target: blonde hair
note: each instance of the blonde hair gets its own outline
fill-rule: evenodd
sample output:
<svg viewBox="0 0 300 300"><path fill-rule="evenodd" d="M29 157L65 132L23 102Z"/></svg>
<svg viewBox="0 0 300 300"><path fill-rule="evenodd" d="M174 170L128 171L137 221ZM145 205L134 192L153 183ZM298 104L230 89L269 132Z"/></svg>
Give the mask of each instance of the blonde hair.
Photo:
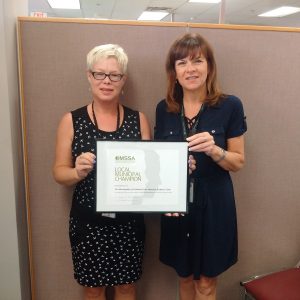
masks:
<svg viewBox="0 0 300 300"><path fill-rule="evenodd" d="M126 74L128 61L128 57L123 48L116 44L103 44L105 45L100 45L93 48L87 55L87 69L88 71L92 71L92 69L95 63L96 63L100 60L110 58L112 57L116 59L120 67L123 74Z"/></svg>

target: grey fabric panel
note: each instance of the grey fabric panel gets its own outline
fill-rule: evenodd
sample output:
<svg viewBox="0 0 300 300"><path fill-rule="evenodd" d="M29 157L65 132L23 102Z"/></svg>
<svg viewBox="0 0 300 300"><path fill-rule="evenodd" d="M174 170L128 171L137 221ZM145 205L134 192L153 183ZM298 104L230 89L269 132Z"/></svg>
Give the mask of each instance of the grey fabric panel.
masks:
<svg viewBox="0 0 300 300"><path fill-rule="evenodd" d="M82 298L80 286L73 280L71 254L68 237L68 217L71 201L71 190L60 186L54 182L51 171L54 155L56 129L63 114L82 105L89 103L91 99L86 74L86 55L92 47L106 43L118 43L124 48L129 57L128 79L124 89L124 104L144 112L150 119L153 127L155 105L165 94L165 81L164 62L168 46L179 35L186 31L181 27L134 26L102 24L29 22L21 21L21 42L22 80L24 84L24 99L26 127L26 137L28 160L30 217L32 238L32 258L34 269L34 282L36 299L70 299L74 300ZM144 299L175 299L177 292L176 276L169 268L161 264L158 260L159 232L159 216L151 215L146 217L147 227L147 237L143 278L138 285L138 294Z"/></svg>
<svg viewBox="0 0 300 300"><path fill-rule="evenodd" d="M60 119L64 113L91 101L85 71L86 54L93 46L105 43L119 43L129 55L129 72L124 91L124 104L144 112L149 118L153 127L156 103L165 96L166 85L164 65L167 51L174 39L187 31L185 24L173 26L147 26L142 23L122 24L81 22L45 21L32 22L23 18L19 21L21 46L20 59L22 70L24 116L26 123L25 137L28 161L30 217L32 240L32 260L34 268L34 293L37 299L82 299L81 290L72 277L72 267L68 236L68 215L70 206L71 190L60 186L53 181L51 170L54 154L56 128ZM221 86L225 92L235 94L243 100L249 128L246 138L246 167L234 176L238 215L240 256L238 264L219 277L219 299L240 299L241 291L238 282L251 274L269 271L280 267L293 265L299 260L300 246L300 229L299 225L300 205L299 177L300 161L298 154L300 147L299 131L300 125L300 103L298 95L300 60L300 32L290 32L224 29L220 27L206 28L200 26L188 29L202 33L210 42L215 50ZM176 300L177 288L176 277L173 271L158 261L159 231L159 216L149 215L147 219L147 237L143 279L138 284L139 299L148 300L159 299Z"/></svg>
<svg viewBox="0 0 300 300"><path fill-rule="evenodd" d="M219 69L219 76L222 88L227 93L235 94L242 99L247 117L248 129L246 136L246 164L244 169L233 175L234 180L238 218L239 246L239 262L231 269L220 277L220 293L221 299L238 299L238 281L254 274L265 273L288 266L294 266L300 258L300 229L299 225L300 205L299 171L300 165L299 153L300 145L299 131L300 125L299 77L300 71L300 36L299 32L262 31L248 30L223 30L194 28L190 31L201 33L209 39L214 47Z"/></svg>

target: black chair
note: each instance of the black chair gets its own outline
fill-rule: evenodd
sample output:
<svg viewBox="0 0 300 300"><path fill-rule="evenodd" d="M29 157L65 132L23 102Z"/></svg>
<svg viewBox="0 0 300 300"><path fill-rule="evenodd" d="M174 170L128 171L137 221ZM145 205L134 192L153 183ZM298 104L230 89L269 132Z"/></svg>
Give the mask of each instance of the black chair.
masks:
<svg viewBox="0 0 300 300"><path fill-rule="evenodd" d="M240 282L241 286L243 286L245 291L245 300L251 300L249 299L258 300L300 300L300 262L294 267L262 275L257 275L252 277L247 280Z"/></svg>

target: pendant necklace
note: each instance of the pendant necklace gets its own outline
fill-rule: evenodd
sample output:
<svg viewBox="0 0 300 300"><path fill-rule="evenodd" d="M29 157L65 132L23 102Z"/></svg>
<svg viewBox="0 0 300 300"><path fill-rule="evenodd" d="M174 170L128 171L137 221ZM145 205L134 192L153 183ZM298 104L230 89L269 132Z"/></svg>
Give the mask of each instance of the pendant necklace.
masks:
<svg viewBox="0 0 300 300"><path fill-rule="evenodd" d="M92 112L95 125L97 130L99 130L99 129L98 125L97 120L94 109L94 100L92 103ZM117 106L117 121L116 132L119 128L120 124L120 114L119 103Z"/></svg>

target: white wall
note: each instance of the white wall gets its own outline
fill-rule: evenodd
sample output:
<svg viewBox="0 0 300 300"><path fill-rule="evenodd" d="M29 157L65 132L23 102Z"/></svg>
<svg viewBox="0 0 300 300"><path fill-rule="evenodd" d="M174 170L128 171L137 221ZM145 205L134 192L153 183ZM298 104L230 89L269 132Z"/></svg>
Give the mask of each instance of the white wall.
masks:
<svg viewBox="0 0 300 300"><path fill-rule="evenodd" d="M24 16L28 15L28 0L0 0L0 68L1 72L0 85L0 190L1 192L0 209L0 283L1 299L14 300L20 299L25 300L30 299L30 291L27 242L27 232L23 175L20 122L19 94L18 87L17 49L16 36L16 22L17 16Z"/></svg>

